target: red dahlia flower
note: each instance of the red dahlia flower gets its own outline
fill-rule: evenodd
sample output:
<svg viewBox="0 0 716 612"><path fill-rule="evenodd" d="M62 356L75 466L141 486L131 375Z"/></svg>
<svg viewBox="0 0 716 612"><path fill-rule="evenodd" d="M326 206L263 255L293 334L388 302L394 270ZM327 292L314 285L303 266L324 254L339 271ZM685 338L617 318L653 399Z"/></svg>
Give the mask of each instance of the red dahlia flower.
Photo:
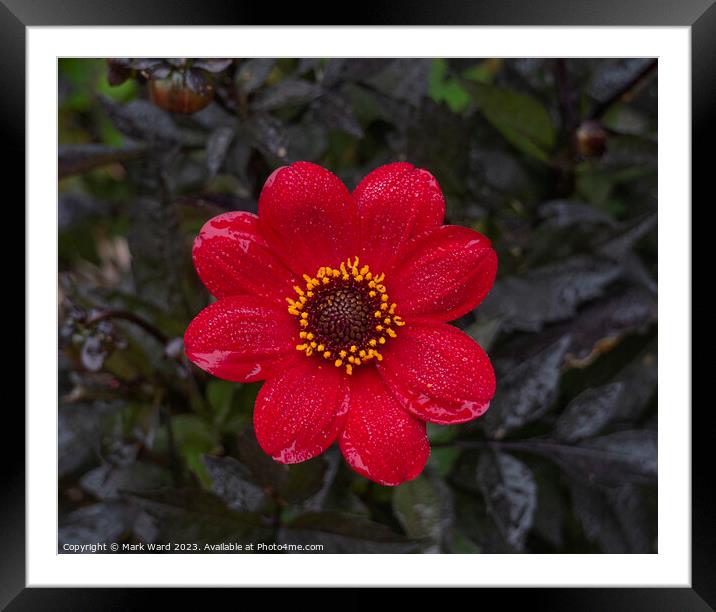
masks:
<svg viewBox="0 0 716 612"><path fill-rule="evenodd" d="M315 164L300 162L275 170L261 192L258 215L233 211L208 220L194 243L193 256L198 275L217 300L197 315L185 333L185 352L195 364L219 378L240 382L266 380L258 395L254 412L254 429L261 448L280 463L295 463L314 458L336 441L353 470L383 485L396 485L416 477L424 468L430 451L425 421L442 424L463 423L484 414L495 391L495 378L488 356L474 340L448 323L475 308L493 286L498 261L489 239L466 227L442 225L445 207L440 187L432 175L407 163L387 164L370 173L351 194L335 175Z"/></svg>

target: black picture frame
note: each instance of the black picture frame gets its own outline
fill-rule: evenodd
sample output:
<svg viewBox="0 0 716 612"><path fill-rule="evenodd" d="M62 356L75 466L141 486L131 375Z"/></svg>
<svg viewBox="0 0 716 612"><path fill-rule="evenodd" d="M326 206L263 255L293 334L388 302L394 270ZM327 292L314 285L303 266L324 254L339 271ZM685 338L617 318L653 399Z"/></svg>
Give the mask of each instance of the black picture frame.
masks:
<svg viewBox="0 0 716 612"><path fill-rule="evenodd" d="M482 0L478 2L443 1L438 4L414 0L394 0L389 3L356 6L355 25L423 25L690 26L692 61L692 172L694 198L705 193L709 174L713 172L710 152L716 139L712 110L716 107L716 6L714 0L539 0ZM306 12L306 5L282 5L279 12L272 6L214 0L125 0L118 2L71 0L0 0L0 71L4 90L0 95L3 147L9 154L4 164L7 177L21 177L25 162L25 46L27 26L98 25L298 25L336 24L344 7L337 4L320 12L320 18ZM484 596L509 606L523 604L551 610L716 610L716 510L711 489L711 430L707 423L709 411L696 409L692 414L692 588L487 589L478 605L485 606ZM166 605L171 593L164 589L25 589L25 507L24 414L5 406L6 438L18 440L19 448L3 443L2 484L2 561L0 575L0 605L9 610L97 610L107 608L126 609L137 605ZM25 202L24 182L8 179L6 186L6 205L13 201L19 217L15 232L26 224L18 202ZM206 603L205 595L194 589L178 593L185 605ZM353 607L369 604L371 595L361 589L350 601ZM273 605L294 596L286 591L271 595ZM23 283L18 268L16 282Z"/></svg>

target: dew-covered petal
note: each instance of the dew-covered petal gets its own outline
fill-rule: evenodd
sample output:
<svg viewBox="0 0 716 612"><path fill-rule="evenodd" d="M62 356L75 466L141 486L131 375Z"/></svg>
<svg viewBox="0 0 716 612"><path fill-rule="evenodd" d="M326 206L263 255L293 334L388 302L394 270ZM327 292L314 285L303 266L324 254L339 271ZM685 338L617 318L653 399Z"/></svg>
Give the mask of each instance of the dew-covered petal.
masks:
<svg viewBox="0 0 716 612"><path fill-rule="evenodd" d="M437 180L427 171L404 162L398 162L379 167L366 176L352 193L360 221L361 258L378 272L390 270L398 252L410 238L426 229L442 223L445 211L445 201Z"/></svg>
<svg viewBox="0 0 716 612"><path fill-rule="evenodd" d="M207 221L194 241L192 254L195 267L202 281L212 294L218 298L234 295L259 295L275 301L283 302L285 297L290 294L295 277L275 256L258 230L258 217L252 213L240 211L231 211L217 216Z"/></svg>
<svg viewBox="0 0 716 612"><path fill-rule="evenodd" d="M259 199L259 220L261 233L281 257L285 264L298 275L313 274L320 266L337 265L347 258L355 255L353 218L354 212L348 190L338 177L320 166L307 162L298 162L279 168L266 181Z"/></svg>
<svg viewBox="0 0 716 612"><path fill-rule="evenodd" d="M454 320L475 308L485 297L493 285L497 269L497 256L488 238L469 228L447 225L430 229L411 240L400 254L394 271L386 281L389 289L391 300L398 304L399 313L404 316L412 315L442 321Z"/></svg>
<svg viewBox="0 0 716 612"><path fill-rule="evenodd" d="M287 359L295 355L295 347L298 335L295 319L289 315L286 309L263 298L252 296L230 296L219 300L203 310L192 320L185 333L184 342L186 354L191 361L201 368L220 378L238 382L246 382L262 380L274 374Z"/></svg>
<svg viewBox="0 0 716 612"><path fill-rule="evenodd" d="M351 379L351 404L344 430L339 439L340 448L349 465L358 473L380 484L394 486L418 476L426 464L430 451L425 424L403 410L387 389L374 368L361 368Z"/></svg>
<svg viewBox="0 0 716 612"><path fill-rule="evenodd" d="M280 374L265 383L258 394L254 411L254 426L258 442L264 451L277 461L289 464L305 461L322 453L333 443L343 427L349 406L349 388L346 378L338 368L319 359L298 355Z"/></svg>
<svg viewBox="0 0 716 612"><path fill-rule="evenodd" d="M409 323L399 331L398 336L387 344L383 352L384 358L379 367L388 387L403 407L421 419L438 424L449 424L462 423L478 417L486 411L495 393L495 375L487 354L475 341L462 331L448 324L425 321Z"/></svg>

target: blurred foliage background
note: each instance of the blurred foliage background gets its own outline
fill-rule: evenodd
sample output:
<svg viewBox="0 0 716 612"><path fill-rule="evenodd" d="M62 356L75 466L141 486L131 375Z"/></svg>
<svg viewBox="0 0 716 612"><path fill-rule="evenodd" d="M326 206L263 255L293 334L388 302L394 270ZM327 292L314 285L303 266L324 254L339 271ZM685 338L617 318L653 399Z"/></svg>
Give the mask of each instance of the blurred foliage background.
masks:
<svg viewBox="0 0 716 612"><path fill-rule="evenodd" d="M591 553L656 553L657 386L657 95L656 60L645 59L157 59L60 59L59 64L59 543L194 543L249 542L325 544L325 552ZM334 171L352 189L367 172L384 163L405 159L434 173L447 195L447 222L473 227L492 238L501 263L495 288L478 310L456 322L488 350L497 372L498 392L487 415L463 426L428 427L433 452L422 476L397 488L381 487L352 473L335 448L308 463L286 467L262 454L251 430L251 413L258 386L222 382L191 366L182 354L181 337L189 321L210 299L191 266L191 242L206 219L231 209L256 211L260 187L273 169L294 160L312 160Z"/></svg>

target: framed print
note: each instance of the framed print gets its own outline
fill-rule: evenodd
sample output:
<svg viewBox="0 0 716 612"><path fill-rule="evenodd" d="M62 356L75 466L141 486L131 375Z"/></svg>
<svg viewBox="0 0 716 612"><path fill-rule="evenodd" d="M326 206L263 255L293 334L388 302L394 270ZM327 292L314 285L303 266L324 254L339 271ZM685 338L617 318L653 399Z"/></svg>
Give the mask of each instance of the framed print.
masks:
<svg viewBox="0 0 716 612"><path fill-rule="evenodd" d="M504 594L555 609L711 609L714 542L705 439L710 429L691 402L691 202L693 185L705 184L705 164L691 145L710 142L714 7L708 1L620 7L543 2L516 10L504 4L434 11L411 5L410 19L367 10L361 25L271 25L244 7L231 14L220 3L77 6L6 2L2 8L5 139L13 146L7 177L20 177L25 150L26 254L26 450L8 453L8 485L5 602L18 611L65 600L68 607L103 607L123 587L302 587L437 586L524 587Z"/></svg>

